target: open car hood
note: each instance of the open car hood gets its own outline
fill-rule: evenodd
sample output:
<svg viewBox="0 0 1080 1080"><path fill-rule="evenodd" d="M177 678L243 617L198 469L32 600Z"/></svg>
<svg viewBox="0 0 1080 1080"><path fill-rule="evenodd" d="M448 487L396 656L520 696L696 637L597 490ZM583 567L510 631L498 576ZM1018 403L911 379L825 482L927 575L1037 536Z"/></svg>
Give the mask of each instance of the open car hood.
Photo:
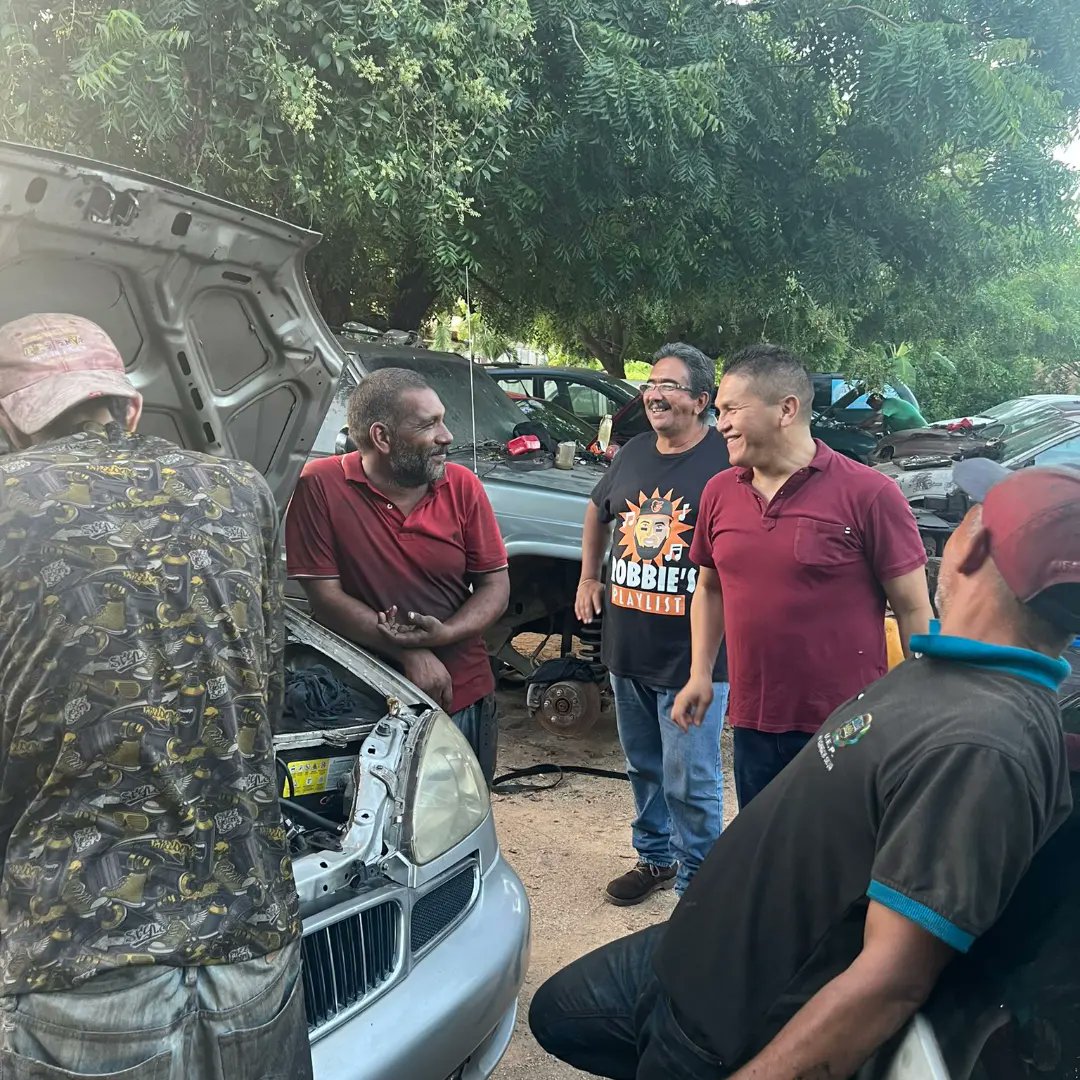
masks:
<svg viewBox="0 0 1080 1080"><path fill-rule="evenodd" d="M895 433L880 440L874 458L879 462L892 462L902 469L912 469L950 467L953 461L969 457L990 457L996 460L1001 457L1001 446L999 440L984 437L974 432L949 432L945 429L929 427Z"/></svg>
<svg viewBox="0 0 1080 1080"><path fill-rule="evenodd" d="M0 324L33 312L67 312L92 319L108 332L124 356L129 376L146 399L140 429L194 450L245 459L264 473L282 510L292 491L335 388L344 357L315 306L304 275L304 260L320 235L180 186L74 156L0 142Z"/></svg>

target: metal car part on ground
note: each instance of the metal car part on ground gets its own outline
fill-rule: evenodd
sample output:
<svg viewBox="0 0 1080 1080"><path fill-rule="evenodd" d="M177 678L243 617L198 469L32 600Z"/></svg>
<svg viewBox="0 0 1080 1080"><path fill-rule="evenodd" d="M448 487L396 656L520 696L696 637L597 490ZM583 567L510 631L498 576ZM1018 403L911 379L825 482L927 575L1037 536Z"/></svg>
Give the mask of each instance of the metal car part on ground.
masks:
<svg viewBox="0 0 1080 1080"><path fill-rule="evenodd" d="M485 787L476 783L478 766L462 736L435 703L385 664L288 607L286 664L293 672L318 664L352 686L366 706L338 724L275 732L296 881L304 920L304 985L316 1080L379 1080L391 1076L480 1079L492 1073L511 1036L529 949L529 908L521 883L500 855ZM244 458L262 470L283 510L337 388L345 357L314 306L304 274L304 259L318 235L154 178L61 154L0 143L0 323L34 312L65 311L94 320L110 334L124 356L129 376L146 399L141 429L198 451Z"/></svg>

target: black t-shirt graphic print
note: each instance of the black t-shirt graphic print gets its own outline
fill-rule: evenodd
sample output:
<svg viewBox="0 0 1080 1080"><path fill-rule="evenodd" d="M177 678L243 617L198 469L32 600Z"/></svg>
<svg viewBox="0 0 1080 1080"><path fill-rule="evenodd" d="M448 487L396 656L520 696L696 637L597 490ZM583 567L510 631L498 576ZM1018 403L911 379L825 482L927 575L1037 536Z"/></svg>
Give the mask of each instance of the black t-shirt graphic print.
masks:
<svg viewBox="0 0 1080 1080"><path fill-rule="evenodd" d="M724 439L712 428L698 444L681 454L662 454L656 448L656 434L649 432L633 438L620 451L591 496L604 523L615 522L608 559L602 656L606 667L615 674L659 687L680 689L690 676L690 605L699 572L689 555L701 494L710 477L729 466ZM715 681L726 681L726 653L722 648L714 673Z"/></svg>

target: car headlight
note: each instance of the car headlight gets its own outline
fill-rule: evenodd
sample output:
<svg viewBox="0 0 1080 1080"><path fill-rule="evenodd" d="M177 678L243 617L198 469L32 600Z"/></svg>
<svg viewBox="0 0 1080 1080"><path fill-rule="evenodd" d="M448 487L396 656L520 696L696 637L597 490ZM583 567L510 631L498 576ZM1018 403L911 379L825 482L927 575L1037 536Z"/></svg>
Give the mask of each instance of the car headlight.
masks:
<svg viewBox="0 0 1080 1080"><path fill-rule="evenodd" d="M405 848L413 863L423 865L439 857L475 830L489 814L489 796L486 781L469 743L447 715L439 711L427 725L413 759L404 825Z"/></svg>

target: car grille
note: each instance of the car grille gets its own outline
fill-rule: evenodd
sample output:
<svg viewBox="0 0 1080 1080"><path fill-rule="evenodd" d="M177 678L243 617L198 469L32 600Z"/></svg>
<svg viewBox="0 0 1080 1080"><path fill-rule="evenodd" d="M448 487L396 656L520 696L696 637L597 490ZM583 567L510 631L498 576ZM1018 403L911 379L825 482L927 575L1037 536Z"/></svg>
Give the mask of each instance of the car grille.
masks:
<svg viewBox="0 0 1080 1080"><path fill-rule="evenodd" d="M358 912L303 937L303 981L309 1030L317 1028L345 1010L365 999L389 980L396 970L401 932L401 908L395 901L385 901L377 906Z"/></svg>
<svg viewBox="0 0 1080 1080"><path fill-rule="evenodd" d="M468 908L474 893L476 866L470 865L445 881L417 901L413 907L411 917L411 950L415 954L429 944L457 919Z"/></svg>

